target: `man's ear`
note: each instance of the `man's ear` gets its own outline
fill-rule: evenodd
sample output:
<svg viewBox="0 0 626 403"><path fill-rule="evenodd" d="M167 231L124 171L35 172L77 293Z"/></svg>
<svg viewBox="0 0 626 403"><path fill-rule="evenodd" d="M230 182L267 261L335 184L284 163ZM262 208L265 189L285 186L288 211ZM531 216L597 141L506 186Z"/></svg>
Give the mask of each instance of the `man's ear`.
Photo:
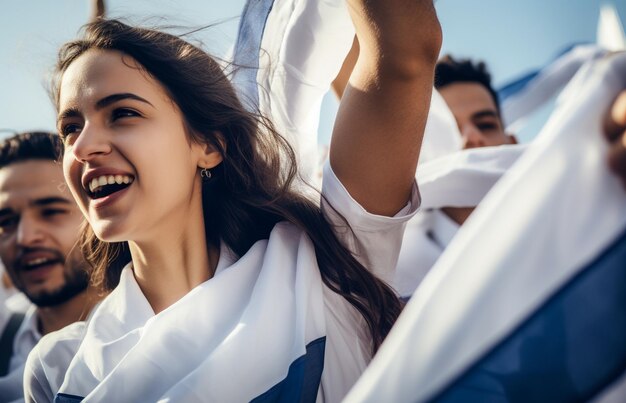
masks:
<svg viewBox="0 0 626 403"><path fill-rule="evenodd" d="M220 164L223 160L223 155L216 147L211 144L207 143L203 143L201 144L195 144L194 149L197 154L197 163L198 167L211 169ZM213 134L220 144L222 149L225 149L225 142L221 133L217 132Z"/></svg>
<svg viewBox="0 0 626 403"><path fill-rule="evenodd" d="M508 140L508 144L518 144L518 141L515 135L506 133Z"/></svg>

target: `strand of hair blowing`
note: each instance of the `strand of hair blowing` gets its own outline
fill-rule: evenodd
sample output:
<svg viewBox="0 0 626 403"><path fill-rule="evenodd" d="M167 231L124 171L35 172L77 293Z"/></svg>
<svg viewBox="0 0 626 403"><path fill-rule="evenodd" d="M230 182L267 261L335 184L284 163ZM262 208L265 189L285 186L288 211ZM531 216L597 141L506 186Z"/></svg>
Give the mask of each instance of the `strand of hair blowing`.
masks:
<svg viewBox="0 0 626 403"><path fill-rule="evenodd" d="M99 20L85 26L83 38L67 44L60 50L53 96L58 106L58 85L61 75L74 60L89 49L117 50L135 59L147 73L161 83L183 114L190 141L211 145L223 153L223 162L214 171L213 180L203 187L203 204L207 244L215 247L222 241L239 256L243 256L256 241L267 238L276 223L286 220L307 233L315 248L317 261L324 284L347 300L364 318L372 338L372 351L377 350L401 311L401 303L393 291L382 281L373 275L342 245L316 203L292 188L297 175L295 153L286 140L277 133L268 119L245 110L220 66L206 53L176 36L154 30L132 27L115 20ZM118 285L121 270L131 259L127 243L107 243L99 240L87 225L82 236L82 247L86 257L94 266L94 282L107 291Z"/></svg>

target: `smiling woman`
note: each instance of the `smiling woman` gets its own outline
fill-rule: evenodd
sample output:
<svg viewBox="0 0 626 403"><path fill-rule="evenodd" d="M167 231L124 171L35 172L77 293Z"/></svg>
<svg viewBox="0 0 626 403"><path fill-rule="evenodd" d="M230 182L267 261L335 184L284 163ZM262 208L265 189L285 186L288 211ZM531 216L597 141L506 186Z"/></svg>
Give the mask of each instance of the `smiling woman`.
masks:
<svg viewBox="0 0 626 403"><path fill-rule="evenodd" d="M201 184L196 175L199 168L212 168L222 161L221 154L198 141L189 141L179 109L168 97L164 87L147 74L135 60L118 51L107 51L92 49L77 57L64 73L59 88L59 131L65 142L64 171L73 194L99 239L109 242L127 241L165 242L164 234L176 234L184 239L203 239L190 236L202 227ZM197 271L203 273L200 283L206 279L208 262L198 262ZM162 280L174 285L177 281L165 277L168 273L162 273ZM154 306L158 312L174 301L165 301L163 306ZM143 271L141 265L135 264L135 271ZM188 230L187 234L180 234L180 228ZM203 244L197 243L192 248L201 248ZM182 290L177 299L189 290ZM122 184L114 182L117 175ZM179 277L178 272L172 272L173 277Z"/></svg>
<svg viewBox="0 0 626 403"><path fill-rule="evenodd" d="M343 100L324 177L322 206L297 191L294 151L274 129L268 118L245 110L218 64L199 48L167 33L129 26L110 19L89 24L82 39L65 45L60 53L55 95L59 130L65 146L63 170L72 193L90 225L83 237L84 249L105 289L114 289L87 322L45 338L30 358L26 378L27 398L32 401L56 399L98 401L126 401L187 400L192 396L213 401L246 401L264 399L340 401L360 374L400 313L401 303L384 281L392 278L405 222L420 205L414 175L428 109L435 61L442 37L431 0L369 2L353 0L349 7L363 51Z"/></svg>

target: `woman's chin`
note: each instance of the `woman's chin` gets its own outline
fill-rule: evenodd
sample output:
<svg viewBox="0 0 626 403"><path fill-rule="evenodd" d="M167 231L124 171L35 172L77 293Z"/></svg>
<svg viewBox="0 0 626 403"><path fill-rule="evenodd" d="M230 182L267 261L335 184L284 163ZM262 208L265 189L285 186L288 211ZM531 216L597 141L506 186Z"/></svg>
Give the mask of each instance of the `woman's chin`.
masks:
<svg viewBox="0 0 626 403"><path fill-rule="evenodd" d="M115 223L110 221L99 221L91 223L92 228L97 238L102 241L111 243L116 242L123 242L128 240L128 237L124 235L126 235L122 224Z"/></svg>

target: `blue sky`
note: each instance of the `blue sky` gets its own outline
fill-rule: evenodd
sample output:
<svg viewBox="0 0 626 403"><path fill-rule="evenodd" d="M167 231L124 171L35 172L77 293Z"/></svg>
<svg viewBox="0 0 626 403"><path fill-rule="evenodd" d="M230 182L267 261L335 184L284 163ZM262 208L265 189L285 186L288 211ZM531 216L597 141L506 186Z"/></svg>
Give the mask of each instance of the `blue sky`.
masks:
<svg viewBox="0 0 626 403"><path fill-rule="evenodd" d="M521 74L544 64L563 48L574 42L595 42L600 4L613 4L621 16L622 24L626 25L626 0L527 0L523 1L503 0L437 0L436 6L444 31L443 53L482 59L490 66L496 84L503 84ZM73 38L82 24L86 22L89 12L89 0L5 0L0 7L0 127L16 130L54 129L54 112L45 90L46 76L54 64L56 52L60 44ZM127 17L131 20L190 27L217 24L198 35L208 50L216 54L223 54L235 38L238 17L244 4L244 0L108 0L110 15ZM324 105L320 136L323 142L327 141L331 128L336 102L329 96ZM540 121L547 114L545 110L529 128L530 132L521 136L528 139L540 126Z"/></svg>

